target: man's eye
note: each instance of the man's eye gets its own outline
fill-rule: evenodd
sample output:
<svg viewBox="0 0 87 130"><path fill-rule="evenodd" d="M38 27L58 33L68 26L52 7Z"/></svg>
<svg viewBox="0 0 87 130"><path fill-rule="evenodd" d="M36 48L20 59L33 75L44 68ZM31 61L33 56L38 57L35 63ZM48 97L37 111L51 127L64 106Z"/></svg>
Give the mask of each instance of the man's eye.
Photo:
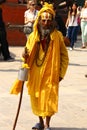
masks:
<svg viewBox="0 0 87 130"><path fill-rule="evenodd" d="M42 20L42 22L51 22L51 20Z"/></svg>

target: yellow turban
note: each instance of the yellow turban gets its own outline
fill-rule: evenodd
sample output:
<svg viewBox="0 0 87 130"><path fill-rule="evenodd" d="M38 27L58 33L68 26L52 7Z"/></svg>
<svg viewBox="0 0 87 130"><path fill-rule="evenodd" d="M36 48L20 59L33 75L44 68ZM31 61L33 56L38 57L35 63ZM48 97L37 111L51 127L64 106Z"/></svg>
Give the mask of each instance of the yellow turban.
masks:
<svg viewBox="0 0 87 130"><path fill-rule="evenodd" d="M55 12L53 8L53 5L52 4L48 4L46 1L43 6L38 13L38 15L34 23L34 29L33 27L35 33L37 30L37 26L38 20L41 15L43 12L47 12L51 14L53 17L54 19L55 15Z"/></svg>
<svg viewBox="0 0 87 130"><path fill-rule="evenodd" d="M54 18L55 14L55 11L54 13L53 5L51 4L49 4L45 2L45 3L41 9L38 13L38 18L43 12L47 11L45 12L48 12L53 15Z"/></svg>

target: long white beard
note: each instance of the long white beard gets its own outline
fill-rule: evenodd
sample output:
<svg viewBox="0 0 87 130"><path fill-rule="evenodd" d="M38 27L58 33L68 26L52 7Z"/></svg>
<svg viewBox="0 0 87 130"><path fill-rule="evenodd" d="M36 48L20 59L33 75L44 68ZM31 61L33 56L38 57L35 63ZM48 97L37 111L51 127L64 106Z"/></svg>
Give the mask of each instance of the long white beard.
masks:
<svg viewBox="0 0 87 130"><path fill-rule="evenodd" d="M51 30L49 29L41 29L41 31L42 39L47 36L50 35Z"/></svg>

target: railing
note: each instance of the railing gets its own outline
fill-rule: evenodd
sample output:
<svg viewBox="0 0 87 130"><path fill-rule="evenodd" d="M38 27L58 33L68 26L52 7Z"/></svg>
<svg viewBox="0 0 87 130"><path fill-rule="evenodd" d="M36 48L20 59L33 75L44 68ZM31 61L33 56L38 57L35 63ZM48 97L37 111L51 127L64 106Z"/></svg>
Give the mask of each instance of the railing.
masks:
<svg viewBox="0 0 87 130"><path fill-rule="evenodd" d="M22 32L23 32L24 26L25 25L20 25L8 23L7 26L8 29L13 29L11 30L15 29L13 30L17 29Z"/></svg>

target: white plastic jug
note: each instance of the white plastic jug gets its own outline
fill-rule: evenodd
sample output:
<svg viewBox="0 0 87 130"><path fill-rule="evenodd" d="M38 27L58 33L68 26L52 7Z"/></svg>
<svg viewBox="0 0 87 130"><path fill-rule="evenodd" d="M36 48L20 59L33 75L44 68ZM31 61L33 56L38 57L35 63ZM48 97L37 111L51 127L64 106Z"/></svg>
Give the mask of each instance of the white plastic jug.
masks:
<svg viewBox="0 0 87 130"><path fill-rule="evenodd" d="M19 72L18 73L18 79L22 81L27 81L28 77L28 75L29 69L27 68L20 68Z"/></svg>

